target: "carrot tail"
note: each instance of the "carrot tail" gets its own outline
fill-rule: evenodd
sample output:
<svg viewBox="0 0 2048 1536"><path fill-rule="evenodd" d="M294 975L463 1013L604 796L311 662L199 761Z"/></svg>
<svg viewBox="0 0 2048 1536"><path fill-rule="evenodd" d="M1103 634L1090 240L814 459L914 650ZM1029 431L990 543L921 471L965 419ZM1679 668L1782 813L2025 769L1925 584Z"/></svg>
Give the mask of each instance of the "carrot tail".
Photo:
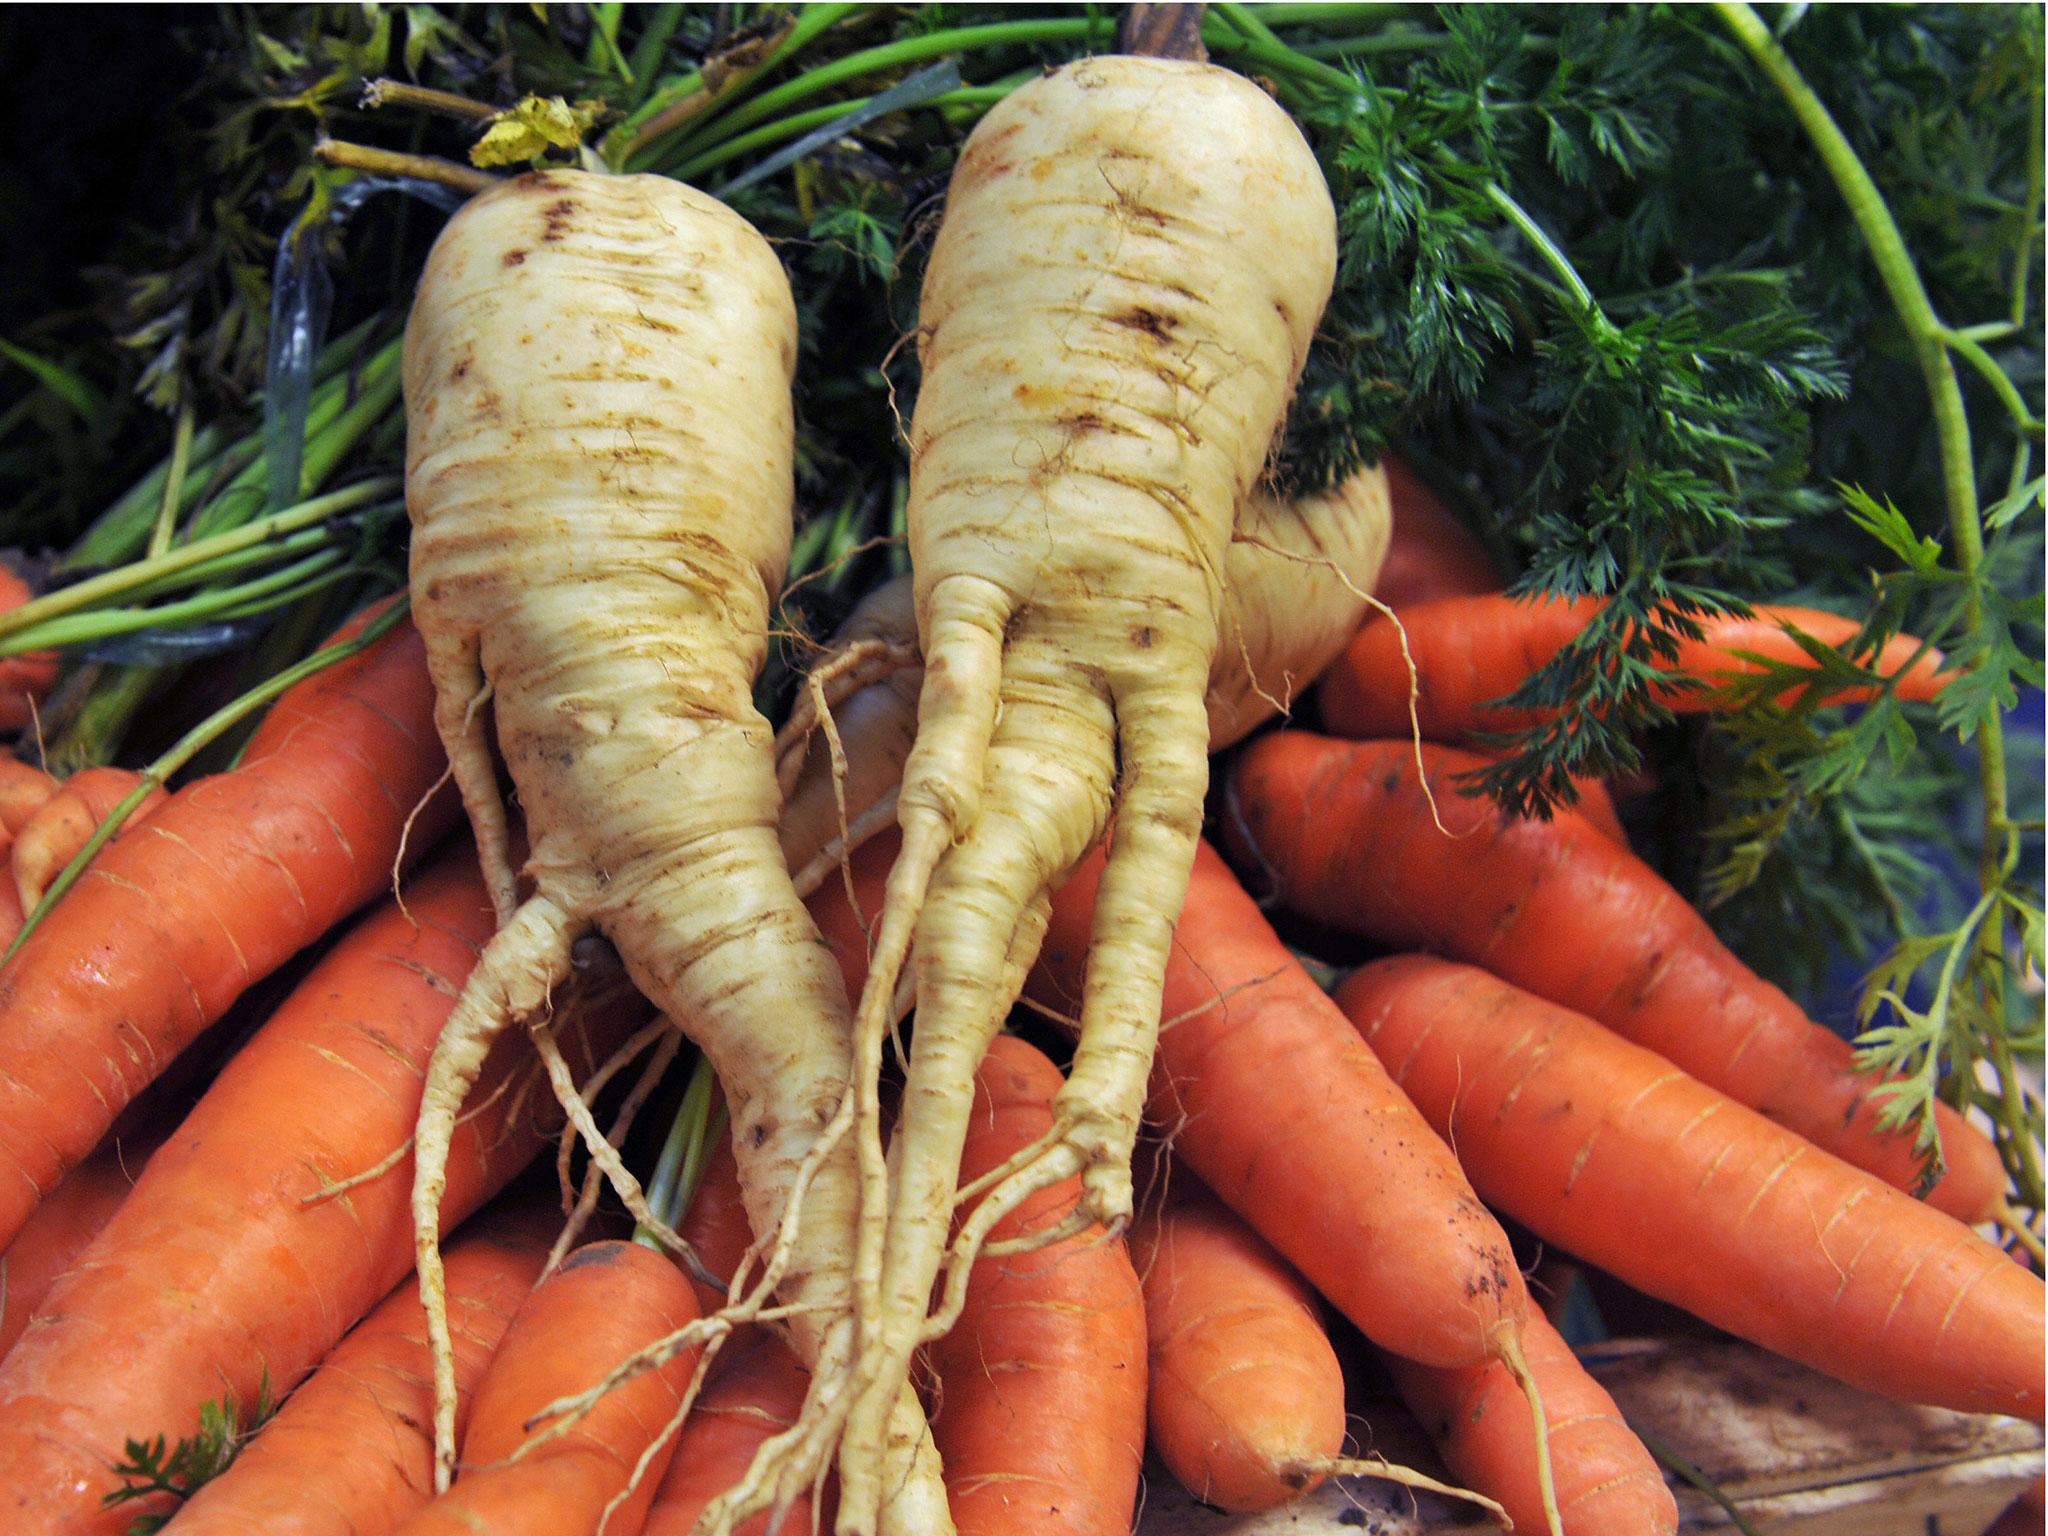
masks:
<svg viewBox="0 0 2048 1536"><path fill-rule="evenodd" d="M567 915L549 899L537 896L520 907L485 949L437 1043L428 1069L415 1138L416 1164L412 1203L421 1297L426 1310L434 1373L435 1488L445 1492L454 1473L456 1382L439 1236L448 1151L459 1111L495 1039L511 1021L536 1018L546 1006L551 990L568 975L573 934Z"/></svg>
<svg viewBox="0 0 2048 1536"><path fill-rule="evenodd" d="M1503 1329L1497 1342L1502 1362L1527 1400L1534 1433L1534 1460L1537 1486L1546 1527L1551 1536L1564 1536L1561 1514L1559 1510L1550 1444L1550 1429L1541 1391L1525 1357L1519 1337L1512 1331Z"/></svg>
<svg viewBox="0 0 2048 1536"><path fill-rule="evenodd" d="M961 1319L930 1353L943 1407L934 1424L946 1470L951 1508L962 1536L990 1536L1024 1527L1047 1536L1119 1536L1130 1529L1143 1457L1146 1391L1144 1302L1125 1246L1096 1228L1017 1260L978 1269ZM1036 1140L1049 1125L1061 1075L1048 1059L1014 1036L998 1036L975 1073L974 1108L960 1170L970 1180ZM1059 1227L1081 1192L1072 1180L1046 1191L1013 1214L999 1231L1005 1236Z"/></svg>

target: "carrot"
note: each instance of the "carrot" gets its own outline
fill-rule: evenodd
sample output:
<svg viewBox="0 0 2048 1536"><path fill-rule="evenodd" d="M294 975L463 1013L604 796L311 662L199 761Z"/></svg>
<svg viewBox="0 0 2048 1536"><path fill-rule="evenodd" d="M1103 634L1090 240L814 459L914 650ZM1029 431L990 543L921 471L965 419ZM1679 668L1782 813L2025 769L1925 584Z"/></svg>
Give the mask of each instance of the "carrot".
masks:
<svg viewBox="0 0 2048 1536"><path fill-rule="evenodd" d="M13 758L0 755L0 852L4 850L38 808L58 790L58 781L45 771Z"/></svg>
<svg viewBox="0 0 2048 1536"><path fill-rule="evenodd" d="M792 528L794 304L777 257L760 235L721 203L667 178L546 171L505 181L459 209L431 251L405 334L411 587L435 688L435 717L478 842L500 924L435 1052L416 1135L415 1248L436 1358L437 1446L443 1482L453 1459L452 1392L436 1243L445 1142L493 1036L539 1014L581 936L608 937L639 988L704 1050L726 1094L752 1228L776 1235L757 1294L779 1279L797 1349L830 1380L855 1349L851 1266L858 1201L852 1138L827 1131L849 1081L847 1002L792 887L774 836L779 799L768 728L751 701ZM902 1388L884 1406L889 1442L872 1472L890 1478L907 1528L944 1523L943 1494L914 1395ZM528 822L534 894L519 900L490 736L494 734ZM785 1503L810 1482L808 1470L749 1486L738 1498ZM637 1218L666 1236L616 1157L605 1170Z"/></svg>
<svg viewBox="0 0 2048 1536"><path fill-rule="evenodd" d="M1470 967L1411 955L1367 965L1339 987L1338 1001L1459 1156L1481 1194L1544 1239L1707 1321L1867 1390L1966 1411L2043 1417L2044 1294L2041 1280L1956 1221L1828 1155L1595 1023Z"/></svg>
<svg viewBox="0 0 2048 1536"><path fill-rule="evenodd" d="M690 1536L704 1508L739 1482L763 1444L773 1435L794 1427L811 1380L798 1358L774 1336L750 1328L728 1345L678 1435L674 1455L649 1510L642 1536ZM812 1529L808 1496L794 1501L782 1522L783 1531L800 1532ZM739 1527L736 1536L767 1536L771 1516L765 1512Z"/></svg>
<svg viewBox="0 0 2048 1536"><path fill-rule="evenodd" d="M1382 602L1397 609L1442 597L1488 593L1502 590L1503 580L1483 545L1420 478L1399 458L1390 454L1383 462L1390 494L1392 525L1391 539L1374 593Z"/></svg>
<svg viewBox="0 0 2048 1536"><path fill-rule="evenodd" d="M1043 1144L1020 1157L953 1238L955 1275L1011 1208L1078 1173L1084 1197L1069 1223L1124 1224L1132 1211L1131 1169L1173 920L1198 841L1207 776L1204 691L1220 641L1224 556L1238 509L1262 470L1335 274L1335 221L1327 186L1297 127L1266 93L1230 71L1177 60L1114 56L1083 59L1012 92L980 121L958 158L920 297L921 384L911 434L907 520L925 667L917 735L897 801L902 840L856 1020L854 1081L863 1185L856 1293L863 1337L840 1454L842 1532L868 1532L880 1497L882 1416L906 1377L947 1241L974 1068L1013 1001L1052 886L1114 824L1076 1056ZM892 1154L882 1158L878 1082L883 1039L913 936L918 1019ZM838 1403L818 1415L812 1447L830 1445Z"/></svg>
<svg viewBox="0 0 2048 1536"><path fill-rule="evenodd" d="M274 1394L289 1390L410 1268L407 1171L401 1162L341 1193L335 1185L406 1147L432 1045L492 921L467 845L454 848L409 887L404 909L390 901L347 934L228 1065L173 1137L154 1156L127 1201L50 1294L0 1369L0 1523L19 1531L122 1532L137 1509L101 1510L126 1439L192 1434L203 1402L228 1396L247 1407L267 1380ZM459 1127L445 1214L451 1225L485 1201L543 1146L550 1126L535 1116L532 1049L521 1039L496 1056L475 1113ZM556 1031L571 1036L581 1026L600 1056L624 1036L634 1014L619 1006L571 1010L565 1001Z"/></svg>
<svg viewBox="0 0 2048 1536"><path fill-rule="evenodd" d="M10 1351L52 1285L70 1267L123 1203L167 1128L141 1137L116 1138L72 1170L49 1199L42 1203L0 1257L0 1359Z"/></svg>
<svg viewBox="0 0 2048 1536"><path fill-rule="evenodd" d="M1452 1156L1318 985L1294 959L1221 859L1204 844L1198 854L1168 969L1160 1043L1149 1116L1171 1136L1177 1157L1373 1340L1443 1365L1477 1364L1498 1357L1498 1340L1517 1335L1529 1303L1506 1236L1480 1203ZM1092 857L1058 893L1030 995L1056 1011L1068 1011L1082 975L1101 862ZM1278 1116L1258 1086L1267 1082L1310 1086Z"/></svg>
<svg viewBox="0 0 2048 1536"><path fill-rule="evenodd" d="M1143 1459L1146 1416L1145 1302L1123 1241L1091 1228L1034 1251L990 1256L968 1279L958 1320L930 1349L941 1405L933 1422L956 1524L964 1536L1023 1531L1121 1536L1131 1528ZM1065 1080L1049 1059L1015 1036L997 1036L979 1067L959 1174L970 1187L1035 1143L1053 1125L1053 1103ZM1080 1197L1078 1179L1036 1192L993 1229L997 1242L1061 1227Z"/></svg>
<svg viewBox="0 0 2048 1536"><path fill-rule="evenodd" d="M677 1230L712 1274L728 1279L738 1273L753 1240L731 1139L722 1137L711 1150L694 1197ZM699 1288L700 1307L708 1312L722 1304L725 1297L709 1295L708 1288Z"/></svg>
<svg viewBox="0 0 2048 1536"><path fill-rule="evenodd" d="M1152 1074L1148 1118L1172 1137L1176 1156L1371 1338L1447 1365L1474 1365L1509 1357L1530 1306L1507 1238L1473 1192L1454 1158L1322 990L1289 953L1223 862L1204 843L1198 853L1165 979L1163 1026ZM1057 893L1028 995L1038 1006L1067 1017L1080 986L1103 855L1098 849ZM855 987L865 977L866 937L836 880L819 889L809 903L823 935ZM880 837L853 856L851 871L863 910L872 913L894 847ZM1259 1083L1314 1083L1316 1092L1288 1105L1283 1136Z"/></svg>
<svg viewBox="0 0 2048 1536"><path fill-rule="evenodd" d="M102 822L142 781L140 773L115 767L86 768L65 781L17 832L9 855L14 886L23 911L33 911L54 879L86 845ZM129 836L167 798L160 789L153 789L127 817L118 836Z"/></svg>
<svg viewBox="0 0 2048 1536"><path fill-rule="evenodd" d="M1201 1501L1235 1512L1266 1511L1298 1497L1335 1473L1377 1476L1477 1503L1499 1518L1504 1512L1495 1501L1374 1457L1350 1458L1339 1454L1346 1435L1343 1377L1308 1287L1255 1234L1205 1192L1181 1186L1164 1212L1139 1219L1132 1249L1143 1277L1150 1370L1148 1421L1154 1447L1182 1484Z"/></svg>
<svg viewBox="0 0 2048 1536"><path fill-rule="evenodd" d="M176 1536L385 1536L432 1498L430 1369L422 1308L413 1285L405 1281L348 1334L223 1472L183 1505L168 1528ZM476 1387L510 1321L538 1277L560 1215L550 1204L532 1200L486 1212L465 1225L448 1254L451 1305L457 1318L459 1419L465 1417Z"/></svg>
<svg viewBox="0 0 2048 1536"><path fill-rule="evenodd" d="M11 1239L46 1190L95 1146L124 1104L249 986L389 885L405 820L442 772L418 636L401 624L365 651L297 685L276 701L236 769L198 781L172 795L136 834L109 845L0 971L0 1245ZM424 849L449 824L454 807L445 796L429 803L413 827L410 849Z"/></svg>
<svg viewBox="0 0 2048 1536"><path fill-rule="evenodd" d="M0 658L0 732L13 732L30 725L35 717L35 707L54 687L60 668L60 657L55 651L42 651ZM36 596L30 584L6 565L0 562L0 613L17 608Z"/></svg>
<svg viewBox="0 0 2048 1536"><path fill-rule="evenodd" d="M1200 1501L1233 1512L1258 1512L1286 1503L1323 1480L1325 1464L1340 1453L1346 1432L1343 1376L1307 1285L1250 1230L1204 1192L1177 1190L1175 1203L1158 1216L1142 1216L1133 1229L1132 1254L1144 1286L1149 1364L1148 1426L1153 1447L1183 1486Z"/></svg>
<svg viewBox="0 0 2048 1536"><path fill-rule="evenodd" d="M1288 907L1396 947L1426 947L1480 965L1533 993L1591 1016L1812 1142L1902 1187L1914 1187L1921 1169L1908 1135L1877 1130L1872 1078L1854 1072L1850 1045L1814 1023L1782 992L1757 977L1720 943L1699 914L1644 864L1570 812L1546 822L1511 819L1486 802L1459 794L1456 779L1483 760L1445 747L1421 748L1436 809L1418 787L1412 742L1346 743L1288 731L1255 743L1236 763L1228 821L1235 851L1272 881ZM1929 1197L1938 1208L1971 1221L1984 1219L2003 1199L2005 1173L1989 1140L1943 1105L1937 1110L1947 1171Z"/></svg>
<svg viewBox="0 0 2048 1536"><path fill-rule="evenodd" d="M1474 595L1446 597L1396 610L1417 672L1417 714L1424 739L1455 742L1477 733L1521 730L1547 719L1546 711L1492 707L1558 654L1601 611L1605 600ZM1700 619L1704 637L1679 643L1676 660L1660 668L1685 676L1653 691L1659 703L1682 713L1721 707L1712 691L1764 671L1751 657L1814 671L1814 663L1793 637L1794 629L1841 649L1861 630L1856 621L1813 609L1759 604L1752 619L1727 616ZM1393 737L1409 733L1410 674L1394 624L1380 619L1368 622L1329 671L1318 695L1326 728L1350 738ZM1903 633L1891 638L1867 666L1875 678L1895 678L1899 698L1924 702L1939 692L1942 653ZM1828 704L1865 701L1875 693L1875 685L1831 692ZM1798 696L1796 687L1776 696L1782 707Z"/></svg>
<svg viewBox="0 0 2048 1536"><path fill-rule="evenodd" d="M635 1351L672 1333L698 1316L689 1279L669 1258L634 1243L609 1240L580 1247L524 1300L480 1382L462 1446L463 1470L452 1488L398 1527L403 1536L565 1536L569 1533L626 1536L639 1530L675 1449L671 1423L695 1369L696 1353L689 1350L605 1394L588 1413L557 1433L530 1424L559 1399L594 1385Z"/></svg>
<svg viewBox="0 0 2048 1536"><path fill-rule="evenodd" d="M1556 1471L1557 1499L1568 1536L1676 1536L1678 1509L1655 1460L1628 1427L1607 1391L1588 1373L1555 1328L1538 1312L1530 1317L1524 1337L1529 1368L1541 1388L1550 1417L1549 1454ZM1390 1354L1385 1357L1402 1397L1429 1433L1453 1474L1500 1501L1519 1529L1543 1520L1532 1428L1513 1379L1499 1366L1446 1370L1424 1366Z"/></svg>

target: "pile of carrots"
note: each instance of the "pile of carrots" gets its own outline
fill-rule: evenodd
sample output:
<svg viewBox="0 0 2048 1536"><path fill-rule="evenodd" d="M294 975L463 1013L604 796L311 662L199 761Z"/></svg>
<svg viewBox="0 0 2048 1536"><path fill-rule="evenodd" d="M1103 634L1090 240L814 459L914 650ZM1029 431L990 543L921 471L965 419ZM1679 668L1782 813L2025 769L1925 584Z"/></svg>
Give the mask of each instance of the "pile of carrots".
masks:
<svg viewBox="0 0 2048 1536"><path fill-rule="evenodd" d="M1597 603L1509 601L1467 533L1398 477L1390 550L1381 470L1283 506L1255 492L1332 284L1335 212L1301 133L1264 91L1201 61L1106 55L1020 85L963 146L925 276L906 527L914 580L825 653L779 739L753 699L791 546L797 308L775 250L730 207L666 177L551 169L491 184L451 217L426 265L404 342L411 593L358 614L265 716L235 766L168 791L152 774L0 772L0 1524L8 1532L666 1533L723 1536L829 1522L840 1536L1126 1531L1149 1447L1195 1497L1236 1512L1276 1508L1339 1474L1394 1479L1556 1536L1674 1533L1678 1511L1660 1468L1534 1303L1503 1221L1720 1327L1876 1393L2042 1421L2043 1280L1983 1232L2027 1232L1990 1139L1944 1111L1939 1178L1880 1117L1848 1047L1748 969L1630 847L1605 786L1580 785L1581 811L1525 821L1465 792L1491 734L1539 718L1497 704L1584 629ZM1672 709L1799 692L1806 636L1853 639L1831 615L1765 608L1709 624L1670 660ZM1326 1308L1361 1332L1442 1452L1437 1471L1394 1466L1357 1445ZM1907 637L1872 656L1825 703L1938 692L1944 658ZM1273 927L1281 908L1368 960L1328 993ZM658 1159L628 1138L689 1041L697 1074ZM55 672L40 656L0 673L0 722L29 723ZM1328 665L1306 718L1234 748L1208 797L1208 757L1284 709Z"/></svg>
<svg viewBox="0 0 2048 1536"><path fill-rule="evenodd" d="M1122 1532L1133 1518L1146 1448L1197 1497L1230 1511L1272 1509L1337 1473L1388 1474L1476 1498L1519 1526L1593 1536L1677 1529L1663 1473L1531 1300L1495 1210L1549 1243L1730 1330L1868 1389L1966 1410L2042 1418L2042 1281L1965 1224L2005 1215L1998 1163L1974 1128L1947 1123L1948 1173L1925 1203L1909 1197L1913 1159L1868 1124L1867 1096L1838 1043L1739 963L1608 827L1576 815L1519 823L1457 790L1476 757L1430 740L1345 741L1291 728L1259 737L1231 764L1221 834L1232 860L1202 847L1175 940L1147 1118L1159 1139L1137 1225L1006 1255L1002 1240L1061 1224L1078 1198L1072 1179L1007 1214L921 1375L954 1522L960 1530ZM531 1043L502 1040L457 1131L443 1211L460 1407L461 1475L434 1499L425 1317L412 1283L406 1159L426 1058L494 921L475 855L445 794L413 812L443 774L419 640L404 623L279 701L238 767L151 802L0 969L6 1201L0 1215L0 1503L10 1531L123 1531L168 1515L171 1531L686 1531L804 1402L806 1369L769 1326L741 1326L700 1381L695 1343L563 1414L637 1351L716 1311L725 1298L647 1246L588 1240L560 1253L561 1213L521 1172L562 1128ZM1454 671L1426 616L1463 602L1506 624L1534 614L1514 666L1538 664L1558 616L1475 592L1478 553L1397 475L1390 582L1430 699ZM968 1193L1047 1130L1062 1073L1023 1037L1001 1036L980 1066L959 1179ZM1326 1307L1358 1326L1441 1451L1448 1482L1358 1456ZM18 763L0 781L12 868L66 860L133 776L55 782ZM603 960L580 970L547 1026L586 1085L647 1044L646 1008ZM1026 1001L1041 1019L1075 1011L1101 853L1059 888ZM753 1243L730 1146L719 1142L678 1226L711 1276L735 1274ZM892 849L881 837L809 903L855 994ZM1277 936L1247 888L1396 950L1326 994ZM1387 620L1371 621L1321 688L1322 721L1338 726L1385 654ZM1485 1343L1510 1318L1547 1417L1548 1480L1521 1384ZM262 978L326 937L326 954L280 999ZM1432 736L1473 728L1449 707L1426 715ZM192 1044L200 1069L150 1080ZM426 860L388 895L400 854Z"/></svg>

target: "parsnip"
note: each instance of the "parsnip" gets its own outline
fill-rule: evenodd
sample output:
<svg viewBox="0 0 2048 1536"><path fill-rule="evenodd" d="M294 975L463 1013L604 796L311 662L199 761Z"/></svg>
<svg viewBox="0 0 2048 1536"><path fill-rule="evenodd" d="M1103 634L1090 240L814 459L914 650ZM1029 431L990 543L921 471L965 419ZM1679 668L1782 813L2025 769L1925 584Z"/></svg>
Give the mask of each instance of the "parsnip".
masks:
<svg viewBox="0 0 2048 1536"><path fill-rule="evenodd" d="M1110 57L1080 61L1013 93L980 123L962 153L923 289L920 334L924 378L912 427L909 527L924 671L918 730L897 803L903 837L856 1022L855 1087L863 1188L856 1284L861 1356L844 1384L822 1377L806 1414L807 1453L840 1435L841 1533L873 1532L883 1492L886 1419L917 1343L956 1311L970 1258L992 1226L1036 1190L1079 1173L1084 1200L1072 1223L1124 1224L1131 1211L1130 1163L1157 1021L1164 961L1196 845L1206 780L1204 687L1219 640L1224 555L1237 509L1260 473L1330 287L1335 263L1334 214L1318 167L1289 117L1250 82L1219 68L1160 59ZM961 1234L940 1315L926 1315L946 1244L973 1073L1043 932L1048 888L1105 832L1114 807L1117 827L1099 901L1078 1052L1050 1134L997 1171ZM895 1147L883 1162L876 1097L881 1041L913 934L918 1017Z"/></svg>
<svg viewBox="0 0 2048 1536"><path fill-rule="evenodd" d="M1388 548L1391 526L1387 475L1376 466L1358 471L1337 487L1290 501L1257 491L1241 506L1226 558L1223 621L1205 698L1211 754L1234 744L1301 696L1359 628ZM800 896L809 896L844 856L894 821L896 792L914 736L922 668L918 653L911 578L905 575L872 590L849 616L815 669L843 747L844 773L838 782L811 696L804 692L778 742L778 772L786 788L779 837Z"/></svg>
<svg viewBox="0 0 2048 1536"><path fill-rule="evenodd" d="M509 1022L541 1016L581 934L608 936L638 987L705 1049L724 1088L750 1216L758 1233L782 1235L773 1262L798 1348L826 1375L841 1370L853 1345L849 1287L857 1192L850 1146L820 1142L848 1087L845 991L786 875L774 837L779 800L767 731L749 696L791 539L794 308L780 264L756 231L716 201L668 179L547 171L496 186L458 211L432 250L408 327L405 352L413 605L436 686L438 724L478 837L501 923L435 1052L419 1121L414 1201L421 1279L436 1351L436 1471L444 1486L453 1459L452 1392L435 1232L450 1129L490 1039ZM915 1400L901 1393L888 1406L899 1451L888 1478L905 1531L950 1528ZM531 895L520 900L486 728L492 720L531 838Z"/></svg>

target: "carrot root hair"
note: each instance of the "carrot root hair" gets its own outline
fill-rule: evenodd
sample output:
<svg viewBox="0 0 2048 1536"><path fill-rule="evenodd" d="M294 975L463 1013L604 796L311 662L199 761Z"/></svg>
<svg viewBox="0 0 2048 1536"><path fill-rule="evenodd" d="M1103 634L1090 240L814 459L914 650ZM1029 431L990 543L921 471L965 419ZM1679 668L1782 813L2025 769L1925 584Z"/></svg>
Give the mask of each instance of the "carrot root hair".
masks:
<svg viewBox="0 0 2048 1536"><path fill-rule="evenodd" d="M1534 1428L1537 1481L1549 1536L1564 1536L1561 1513L1558 1505L1547 1418L1540 1390L1524 1354L1518 1334L1511 1327L1503 1325L1495 1338L1500 1360L1523 1393L1528 1403Z"/></svg>
<svg viewBox="0 0 2048 1536"><path fill-rule="evenodd" d="M1376 1455L1320 1458L1289 1463L1278 1470L1289 1478L1300 1477L1305 1488L1327 1476L1358 1476L1369 1477L1475 1504L1484 1509L1507 1531L1514 1530L1514 1523L1500 1503L1478 1492L1439 1480Z"/></svg>

